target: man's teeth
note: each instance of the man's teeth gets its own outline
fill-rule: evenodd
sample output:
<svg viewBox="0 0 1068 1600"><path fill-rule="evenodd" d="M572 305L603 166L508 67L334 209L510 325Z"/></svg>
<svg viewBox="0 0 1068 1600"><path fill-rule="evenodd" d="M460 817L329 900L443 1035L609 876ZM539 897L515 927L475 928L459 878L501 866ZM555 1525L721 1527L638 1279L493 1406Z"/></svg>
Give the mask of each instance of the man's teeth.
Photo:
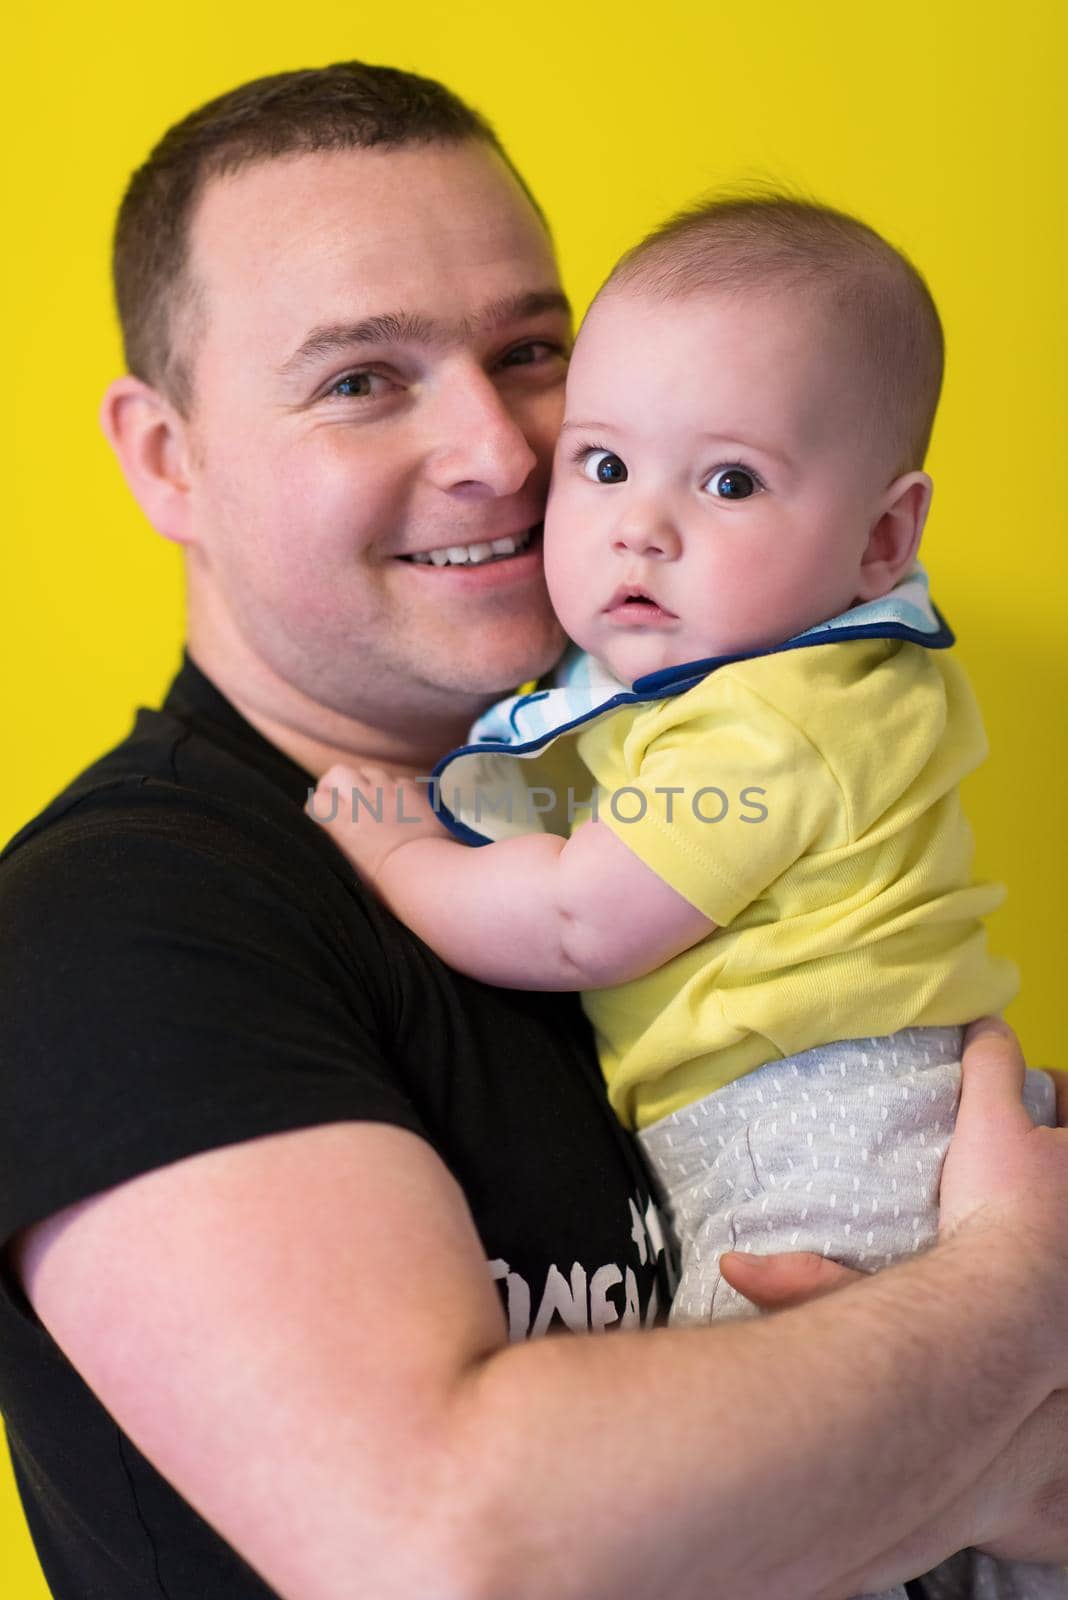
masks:
<svg viewBox="0 0 1068 1600"><path fill-rule="evenodd" d="M409 558L413 563L440 566L448 564L463 565L472 565L514 554L526 548L532 535L529 531L519 536L504 536L488 542L481 542L465 546L456 545L414 555Z"/></svg>

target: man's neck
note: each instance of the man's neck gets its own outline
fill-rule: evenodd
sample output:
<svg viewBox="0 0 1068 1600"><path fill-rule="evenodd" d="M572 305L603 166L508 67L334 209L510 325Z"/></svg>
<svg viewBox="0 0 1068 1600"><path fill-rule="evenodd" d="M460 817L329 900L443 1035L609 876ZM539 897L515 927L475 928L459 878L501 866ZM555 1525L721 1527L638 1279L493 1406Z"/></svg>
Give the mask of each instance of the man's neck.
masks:
<svg viewBox="0 0 1068 1600"><path fill-rule="evenodd" d="M298 703L305 698L299 694L289 716L261 705L240 686L226 684L202 667L240 713L264 737L317 780L333 765L371 762L408 777L428 777L438 759L450 749L464 742L468 722L464 721L451 737L438 726L423 739L408 737L361 723L308 701L310 717Z"/></svg>
<svg viewBox="0 0 1068 1600"><path fill-rule="evenodd" d="M317 780L331 765L370 762L411 777L428 776L439 757L465 741L467 730L484 705L442 697L443 707L382 707L382 721L366 721L316 700L280 674L248 645L231 623L219 629L195 606L190 608L187 636L188 653L198 668L260 734Z"/></svg>

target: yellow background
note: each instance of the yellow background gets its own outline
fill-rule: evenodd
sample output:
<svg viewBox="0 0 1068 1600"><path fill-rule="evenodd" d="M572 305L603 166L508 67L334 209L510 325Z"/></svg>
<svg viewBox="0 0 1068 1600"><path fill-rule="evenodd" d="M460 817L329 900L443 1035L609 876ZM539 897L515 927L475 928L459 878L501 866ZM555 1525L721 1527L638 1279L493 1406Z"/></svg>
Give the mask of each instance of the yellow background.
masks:
<svg viewBox="0 0 1068 1600"><path fill-rule="evenodd" d="M1011 898L993 926L995 945L1021 962L1025 990L1011 1012L1033 1062L1068 1061L1061 1015L1062 806L1066 468L1063 156L1057 103L1064 41L1057 0L898 0L886 7L841 0L658 0L651 4L492 0L293 4L293 0L181 0L174 6L43 1L8 25L4 157L11 170L5 245L7 393L13 400L0 592L0 703L5 731L0 836L7 837L87 761L125 731L135 704L154 701L174 670L181 637L179 556L142 522L95 426L98 397L120 361L106 275L110 222L127 176L165 126L207 98L258 74L359 56L442 77L492 118L554 221L568 288L581 311L616 253L665 213L707 187L745 177L782 180L862 215L913 255L928 277L945 319L949 349L947 385L930 464L938 488L924 555L985 709L994 755L967 793L983 870L1008 882ZM0 1466L0 1596L40 1600L46 1595L3 1462Z"/></svg>

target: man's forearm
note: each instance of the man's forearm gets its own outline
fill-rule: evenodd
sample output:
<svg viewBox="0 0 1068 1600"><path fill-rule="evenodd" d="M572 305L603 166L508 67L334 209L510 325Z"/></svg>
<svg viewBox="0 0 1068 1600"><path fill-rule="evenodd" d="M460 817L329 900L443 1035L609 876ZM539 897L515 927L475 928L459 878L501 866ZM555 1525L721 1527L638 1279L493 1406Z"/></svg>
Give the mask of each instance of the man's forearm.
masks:
<svg viewBox="0 0 1068 1600"><path fill-rule="evenodd" d="M1068 1380L1068 1258L1062 1220L1068 1200L1065 1133L1033 1126L1018 1097L1024 1068L997 1025L989 1022L966 1043L960 1114L942 1180L943 1211L957 1231L933 1252L811 1305L752 1323L507 1345L504 1319L465 1200L437 1155L416 1135L390 1126L345 1122L254 1140L172 1164L58 1213L22 1237L15 1267L43 1324L141 1452L286 1600L350 1600L354 1570L379 1600L574 1600L843 1599L883 1557L922 1530L925 1566L968 1536L1034 1558L1026 1505L989 1490L991 1463L1026 1433ZM354 1234L352 1218L370 1215L377 1227ZM1032 1459L1040 1480L1050 1475L1042 1449Z"/></svg>
<svg viewBox="0 0 1068 1600"><path fill-rule="evenodd" d="M479 1551L479 1594L530 1600L708 1599L709 1594L743 1595L752 1600L853 1594L865 1570L881 1571L878 1557L925 1524L924 1565L955 1549L961 1526L960 1498L1062 1378L1019 1344L1029 1282L1024 1266L998 1260L999 1295L989 1295L990 1264L973 1240L956 1242L815 1305L759 1322L605 1340L544 1342L492 1356L469 1380L456 1415L458 1462L480 1513L469 1534ZM945 1542L940 1545L937 1514L947 1507ZM620 1461L626 1461L625 1494L620 1496Z"/></svg>
<svg viewBox="0 0 1068 1600"><path fill-rule="evenodd" d="M1008 1447L992 1462L980 1480L874 1561L869 1561L850 1584L850 1593L885 1589L935 1565L948 1550L974 1546L992 1558L1068 1567L1068 1390L1051 1395L1016 1434Z"/></svg>

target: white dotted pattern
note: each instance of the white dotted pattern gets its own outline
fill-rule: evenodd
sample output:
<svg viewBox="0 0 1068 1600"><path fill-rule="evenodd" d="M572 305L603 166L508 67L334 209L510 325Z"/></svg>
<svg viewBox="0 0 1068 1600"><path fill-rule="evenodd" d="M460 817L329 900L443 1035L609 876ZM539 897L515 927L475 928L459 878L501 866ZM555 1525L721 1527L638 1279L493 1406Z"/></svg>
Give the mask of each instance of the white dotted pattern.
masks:
<svg viewBox="0 0 1068 1600"><path fill-rule="evenodd" d="M937 1229L937 1183L959 1096L961 1029L928 1029L877 1039L838 1042L768 1064L655 1125L642 1136L645 1149L661 1181L680 1238L682 1275L673 1305L672 1320L685 1323L745 1315L753 1309L718 1276L718 1258L728 1248L765 1254L788 1249L812 1249L868 1271L930 1245Z"/></svg>

